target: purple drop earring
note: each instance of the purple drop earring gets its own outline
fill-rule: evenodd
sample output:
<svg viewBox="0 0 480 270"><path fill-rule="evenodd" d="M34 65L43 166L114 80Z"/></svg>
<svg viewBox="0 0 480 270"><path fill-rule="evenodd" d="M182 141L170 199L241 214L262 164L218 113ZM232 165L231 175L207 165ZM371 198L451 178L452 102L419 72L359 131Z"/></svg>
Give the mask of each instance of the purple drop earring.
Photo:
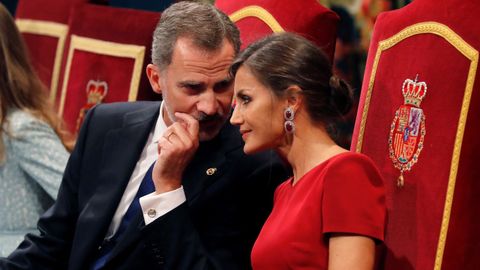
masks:
<svg viewBox="0 0 480 270"><path fill-rule="evenodd" d="M295 116L295 113L292 107L287 107L284 111L284 117L285 121L284 124L284 128L287 134L293 134L295 130L295 125L293 121Z"/></svg>

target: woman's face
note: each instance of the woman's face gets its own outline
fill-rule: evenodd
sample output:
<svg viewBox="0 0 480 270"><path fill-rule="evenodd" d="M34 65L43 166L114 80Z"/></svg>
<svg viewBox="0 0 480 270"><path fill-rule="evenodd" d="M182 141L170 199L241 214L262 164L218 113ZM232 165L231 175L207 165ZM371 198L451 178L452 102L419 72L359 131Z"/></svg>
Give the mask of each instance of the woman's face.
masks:
<svg viewBox="0 0 480 270"><path fill-rule="evenodd" d="M234 97L236 104L230 122L234 125L238 125L244 141L245 141L244 152L250 154L279 146L285 133L283 127L283 111L287 106L287 101L276 97L271 89L260 83L248 67L244 65L238 69L235 77L234 90Z"/></svg>

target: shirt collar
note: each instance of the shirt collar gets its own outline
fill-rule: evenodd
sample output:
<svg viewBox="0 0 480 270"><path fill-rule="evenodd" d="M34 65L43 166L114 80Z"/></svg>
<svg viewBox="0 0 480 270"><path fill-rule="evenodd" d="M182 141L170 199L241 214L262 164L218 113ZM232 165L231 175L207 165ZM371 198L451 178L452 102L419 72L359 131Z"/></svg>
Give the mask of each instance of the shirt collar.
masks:
<svg viewBox="0 0 480 270"><path fill-rule="evenodd" d="M162 101L161 104L158 118L157 119L153 133L152 141L157 144L160 138L166 130L167 128L167 126L164 119L163 114L164 105L164 101Z"/></svg>

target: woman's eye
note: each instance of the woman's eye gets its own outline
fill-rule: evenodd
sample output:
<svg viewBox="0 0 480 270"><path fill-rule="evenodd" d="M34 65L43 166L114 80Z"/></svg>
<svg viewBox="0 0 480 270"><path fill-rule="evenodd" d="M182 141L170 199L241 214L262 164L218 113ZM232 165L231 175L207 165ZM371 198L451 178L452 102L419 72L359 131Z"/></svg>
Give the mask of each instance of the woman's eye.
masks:
<svg viewBox="0 0 480 270"><path fill-rule="evenodd" d="M251 98L249 96L245 95L240 95L239 98L242 104L244 105L248 104L251 100Z"/></svg>

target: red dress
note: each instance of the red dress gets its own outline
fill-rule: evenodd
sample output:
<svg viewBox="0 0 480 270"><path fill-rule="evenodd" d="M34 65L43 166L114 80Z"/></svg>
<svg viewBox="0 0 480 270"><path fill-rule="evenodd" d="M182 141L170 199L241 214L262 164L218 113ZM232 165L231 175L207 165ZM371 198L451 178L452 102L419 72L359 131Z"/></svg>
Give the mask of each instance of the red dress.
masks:
<svg viewBox="0 0 480 270"><path fill-rule="evenodd" d="M290 179L280 185L275 192L274 205L272 212L264 225L252 251L252 265L255 270L308 269L328 269L328 235L333 232L350 233L368 236L383 241L386 211L383 181L373 162L366 155L349 152L337 155L318 165L308 172L292 187Z"/></svg>

